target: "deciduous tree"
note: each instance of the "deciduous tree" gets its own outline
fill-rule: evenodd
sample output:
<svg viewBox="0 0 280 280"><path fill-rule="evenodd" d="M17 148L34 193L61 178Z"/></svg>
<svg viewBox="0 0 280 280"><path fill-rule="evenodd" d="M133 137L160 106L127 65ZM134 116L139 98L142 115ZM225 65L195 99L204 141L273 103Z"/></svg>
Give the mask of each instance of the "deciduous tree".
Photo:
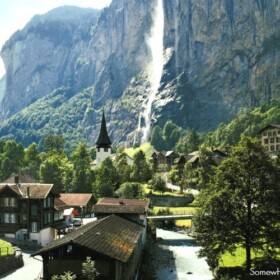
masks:
<svg viewBox="0 0 280 280"><path fill-rule="evenodd" d="M217 169L212 181L202 190L200 200L201 208L194 220L197 233L197 239L203 247L199 255L207 257L208 261L212 268L216 267L222 254L226 252L234 252L237 247L243 247L246 252L246 270L248 274L252 264L252 251L257 250L263 253L267 251L276 254L275 248L279 247L280 233L280 210L279 200L280 194L280 179L279 169L274 166L270 158L261 146L258 140L249 138L243 137L238 146L234 148L231 157L223 161Z"/></svg>

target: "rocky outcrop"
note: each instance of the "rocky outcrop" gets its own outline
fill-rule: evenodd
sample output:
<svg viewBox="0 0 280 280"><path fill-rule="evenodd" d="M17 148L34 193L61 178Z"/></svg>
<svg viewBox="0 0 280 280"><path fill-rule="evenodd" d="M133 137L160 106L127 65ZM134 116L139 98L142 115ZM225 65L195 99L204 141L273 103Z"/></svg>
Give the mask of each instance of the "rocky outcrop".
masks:
<svg viewBox="0 0 280 280"><path fill-rule="evenodd" d="M137 137L137 129L145 124L139 116L150 93L150 86L148 76L151 56L147 41L153 21L152 14L156 0L114 0L111 5L100 12L92 10L66 7L57 9L45 15L35 17L23 30L16 33L5 45L1 53L6 66L5 87L2 80L0 87L0 93L3 97L1 105L1 117L2 121L10 117L9 124L13 122L11 117L39 99L61 86L71 86L72 96L90 87L91 104L85 104L86 109L80 125L84 126L84 137L93 142L97 136L94 131L98 129L101 111L105 109L109 133L115 143L127 142L133 143ZM169 119L185 128L194 128L199 131L208 131L215 128L221 122L227 122L235 116L241 108L259 105L263 102L279 96L280 80L278 79L280 64L280 1L268 0L252 0L248 1L236 0L173 0L163 0L165 20L164 33L164 68L159 91L153 104L151 117L153 122L162 125ZM69 106L76 106L69 100ZM55 126L50 122L48 127Z"/></svg>

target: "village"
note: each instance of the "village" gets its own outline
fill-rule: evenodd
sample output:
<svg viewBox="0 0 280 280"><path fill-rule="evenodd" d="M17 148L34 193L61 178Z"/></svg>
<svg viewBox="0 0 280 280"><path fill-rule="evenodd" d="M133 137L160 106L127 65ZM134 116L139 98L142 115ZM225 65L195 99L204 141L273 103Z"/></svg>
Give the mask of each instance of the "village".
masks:
<svg viewBox="0 0 280 280"><path fill-rule="evenodd" d="M0 235L2 239L19 247L27 244L36 245L31 257L41 256L42 260L42 272L40 279L51 279L56 275L62 275L67 272L71 272L81 279L83 264L88 258L94 261L94 266L99 275L98 279L138 279L142 258L142 254L149 234L153 234L148 220L153 218L151 207L155 206L170 207L183 207L192 203L198 191L194 190L194 196L189 188L185 196L178 186L177 191L184 195L176 196L150 195L142 199L129 199L121 197L102 197L97 201L92 193L56 193L53 184L40 183L30 176L22 174L15 174L0 184L0 199L1 203L0 214ZM159 151L152 154L151 162L158 172L166 175L165 171L175 167L181 177L186 163L190 164L194 170L197 166L199 161L199 153L196 151L187 155L180 155L172 151ZM107 132L105 116L103 111L99 136L96 142L96 159L91 166L100 166L105 159L113 156L111 149L111 142ZM268 125L260 131L262 138L262 146L274 156L276 151L280 150L280 125ZM24 264L16 252L7 256L6 266L1 266L1 273L5 273ZM187 218L180 213L174 219L184 219L189 221L189 226L181 228L187 234L195 231L191 221L193 213L185 213ZM213 148L212 155L213 162L218 165L227 157L227 153ZM163 212L160 224L164 227L173 214ZM176 187L169 182L169 191L175 191ZM127 156L128 165L132 163L132 159ZM0 260L5 263L4 256Z"/></svg>

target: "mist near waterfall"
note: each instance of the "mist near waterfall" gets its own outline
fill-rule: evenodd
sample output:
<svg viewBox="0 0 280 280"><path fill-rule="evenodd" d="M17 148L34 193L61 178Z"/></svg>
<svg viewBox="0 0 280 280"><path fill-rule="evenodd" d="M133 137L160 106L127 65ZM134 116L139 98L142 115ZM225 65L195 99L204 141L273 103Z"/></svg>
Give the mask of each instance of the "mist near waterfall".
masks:
<svg viewBox="0 0 280 280"><path fill-rule="evenodd" d="M163 0L157 0L156 5L153 12L152 19L153 17L153 22L150 35L147 40L147 44L150 49L151 53L152 60L150 66L149 80L150 86L150 91L147 98L144 102L143 110L140 114L139 118L138 129L142 132L142 136L141 141L143 143L148 140L149 135L151 128L151 122L152 106L157 94L160 83L163 70L164 57L163 56L163 49L164 27L164 17ZM143 123L141 122L143 118Z"/></svg>

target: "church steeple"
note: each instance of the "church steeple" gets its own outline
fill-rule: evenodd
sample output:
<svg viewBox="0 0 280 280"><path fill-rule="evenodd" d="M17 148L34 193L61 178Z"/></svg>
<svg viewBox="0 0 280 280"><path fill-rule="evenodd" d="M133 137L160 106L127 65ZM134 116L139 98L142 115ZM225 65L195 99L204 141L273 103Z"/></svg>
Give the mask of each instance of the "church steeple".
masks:
<svg viewBox="0 0 280 280"><path fill-rule="evenodd" d="M96 142L97 149L98 148L107 148L111 147L111 141L108 135L106 123L104 111L103 110L101 125L99 136Z"/></svg>
<svg viewBox="0 0 280 280"><path fill-rule="evenodd" d="M96 142L96 165L99 166L101 165L104 160L108 157L111 157L111 141L108 135L106 124L104 109L103 111L100 130L98 138Z"/></svg>

